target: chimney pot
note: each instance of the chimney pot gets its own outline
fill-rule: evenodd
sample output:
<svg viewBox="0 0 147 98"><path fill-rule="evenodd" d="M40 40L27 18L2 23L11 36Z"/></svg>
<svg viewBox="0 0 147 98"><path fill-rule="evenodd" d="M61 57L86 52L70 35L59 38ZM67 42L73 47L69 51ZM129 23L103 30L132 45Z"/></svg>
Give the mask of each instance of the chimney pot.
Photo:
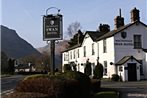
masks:
<svg viewBox="0 0 147 98"><path fill-rule="evenodd" d="M114 18L115 24L115 29L117 29L122 26L124 26L124 19L121 15L121 9L119 9L119 16L116 16L115 20Z"/></svg>
<svg viewBox="0 0 147 98"><path fill-rule="evenodd" d="M135 8L131 10L131 21L132 23L136 21L140 21L139 11L140 10L136 9L136 6Z"/></svg>

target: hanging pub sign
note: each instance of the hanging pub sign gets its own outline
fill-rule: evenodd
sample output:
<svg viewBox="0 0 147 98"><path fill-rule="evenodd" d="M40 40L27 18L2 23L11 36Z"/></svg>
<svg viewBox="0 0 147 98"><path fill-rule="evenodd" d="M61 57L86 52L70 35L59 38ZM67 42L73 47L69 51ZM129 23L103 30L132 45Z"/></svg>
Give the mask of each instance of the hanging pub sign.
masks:
<svg viewBox="0 0 147 98"><path fill-rule="evenodd" d="M43 39L44 41L53 40L61 40L63 36L62 37L63 33L62 29L63 31L62 27L63 29L62 22L62 15L60 14L55 15L51 14L50 15L44 16L43 17Z"/></svg>

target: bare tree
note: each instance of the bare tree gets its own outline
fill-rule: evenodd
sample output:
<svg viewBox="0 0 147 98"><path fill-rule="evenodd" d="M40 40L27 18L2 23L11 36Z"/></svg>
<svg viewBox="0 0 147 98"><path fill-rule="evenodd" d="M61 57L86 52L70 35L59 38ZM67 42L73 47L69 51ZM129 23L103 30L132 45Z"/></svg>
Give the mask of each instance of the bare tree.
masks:
<svg viewBox="0 0 147 98"><path fill-rule="evenodd" d="M70 24L69 25L67 29L68 36L71 37L78 32L78 30L82 29L81 28L81 24L80 23L76 21L77 22L74 22Z"/></svg>

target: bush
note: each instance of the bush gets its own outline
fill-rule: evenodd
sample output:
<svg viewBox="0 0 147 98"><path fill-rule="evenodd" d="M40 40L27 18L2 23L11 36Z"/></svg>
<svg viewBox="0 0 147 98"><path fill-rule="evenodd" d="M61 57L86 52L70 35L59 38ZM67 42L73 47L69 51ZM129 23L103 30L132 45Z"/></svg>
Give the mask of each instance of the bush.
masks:
<svg viewBox="0 0 147 98"><path fill-rule="evenodd" d="M91 91L94 93L98 92L99 90L100 92L101 81L97 79L91 79Z"/></svg>
<svg viewBox="0 0 147 98"><path fill-rule="evenodd" d="M78 84L78 88L75 87L74 92L75 94L77 92L79 97L75 97L78 98L89 98L90 92L90 79L87 75L80 72L70 71L71 72L66 72L62 74L65 78L70 80L74 80L78 81L77 86ZM68 97L71 98L75 98L73 97ZM73 95L72 93L71 95Z"/></svg>
<svg viewBox="0 0 147 98"><path fill-rule="evenodd" d="M48 94L48 89L52 87L50 86L54 84L50 81L48 80L50 79L42 78L33 78L31 79L27 79L19 83L15 90L19 92L35 92L39 93Z"/></svg>
<svg viewBox="0 0 147 98"><path fill-rule="evenodd" d="M64 64L64 72L69 71L71 71L71 68L70 64Z"/></svg>
<svg viewBox="0 0 147 98"><path fill-rule="evenodd" d="M112 76L111 80L114 81L118 81L119 79L119 75L115 74L112 74Z"/></svg>
<svg viewBox="0 0 147 98"><path fill-rule="evenodd" d="M32 79L28 79L23 81L18 84L15 90L17 91L15 92L29 92L38 93L47 94L49 96L54 96L53 98L56 96L61 96L63 92L64 95L64 88L65 80L56 78L57 79L40 78L34 78ZM60 97L63 98L65 97Z"/></svg>
<svg viewBox="0 0 147 98"><path fill-rule="evenodd" d="M79 81L75 80L66 80L64 87L65 89L64 93L66 97L62 97L65 98L81 98L80 95L81 97L80 92L80 86Z"/></svg>
<svg viewBox="0 0 147 98"><path fill-rule="evenodd" d="M92 71L91 64L88 60L86 63L86 68L85 66L84 73L89 76L90 76Z"/></svg>
<svg viewBox="0 0 147 98"><path fill-rule="evenodd" d="M101 79L103 76L103 65L99 63L95 66L94 70L94 74L93 78L96 79Z"/></svg>
<svg viewBox="0 0 147 98"><path fill-rule="evenodd" d="M42 75L36 75L30 76L25 79L19 83L15 90L17 91L15 92L29 92L38 93L47 94L49 96L54 96L54 98L89 98L90 92L90 78L86 75L82 73L78 72L66 72L58 75L46 76L46 75L42 77Z"/></svg>

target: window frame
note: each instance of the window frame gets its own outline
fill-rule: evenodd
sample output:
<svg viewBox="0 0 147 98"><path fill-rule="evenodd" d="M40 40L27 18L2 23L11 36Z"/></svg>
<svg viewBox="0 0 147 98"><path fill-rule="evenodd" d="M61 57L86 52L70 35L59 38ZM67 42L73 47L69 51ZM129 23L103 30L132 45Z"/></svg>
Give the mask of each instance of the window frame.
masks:
<svg viewBox="0 0 147 98"><path fill-rule="evenodd" d="M134 49L141 49L142 47L142 36L140 35L134 35Z"/></svg>
<svg viewBox="0 0 147 98"><path fill-rule="evenodd" d="M86 57L86 46L84 46L83 49L83 54L84 52L83 56Z"/></svg>
<svg viewBox="0 0 147 98"><path fill-rule="evenodd" d="M94 47L94 43L92 43L92 55L95 55Z"/></svg>
<svg viewBox="0 0 147 98"><path fill-rule="evenodd" d="M107 53L107 43L106 39L103 39L103 53Z"/></svg>
<svg viewBox="0 0 147 98"><path fill-rule="evenodd" d="M104 69L103 75L107 76L108 74L108 68L107 70L108 66L108 62L106 61L104 61L104 67L103 71Z"/></svg>

